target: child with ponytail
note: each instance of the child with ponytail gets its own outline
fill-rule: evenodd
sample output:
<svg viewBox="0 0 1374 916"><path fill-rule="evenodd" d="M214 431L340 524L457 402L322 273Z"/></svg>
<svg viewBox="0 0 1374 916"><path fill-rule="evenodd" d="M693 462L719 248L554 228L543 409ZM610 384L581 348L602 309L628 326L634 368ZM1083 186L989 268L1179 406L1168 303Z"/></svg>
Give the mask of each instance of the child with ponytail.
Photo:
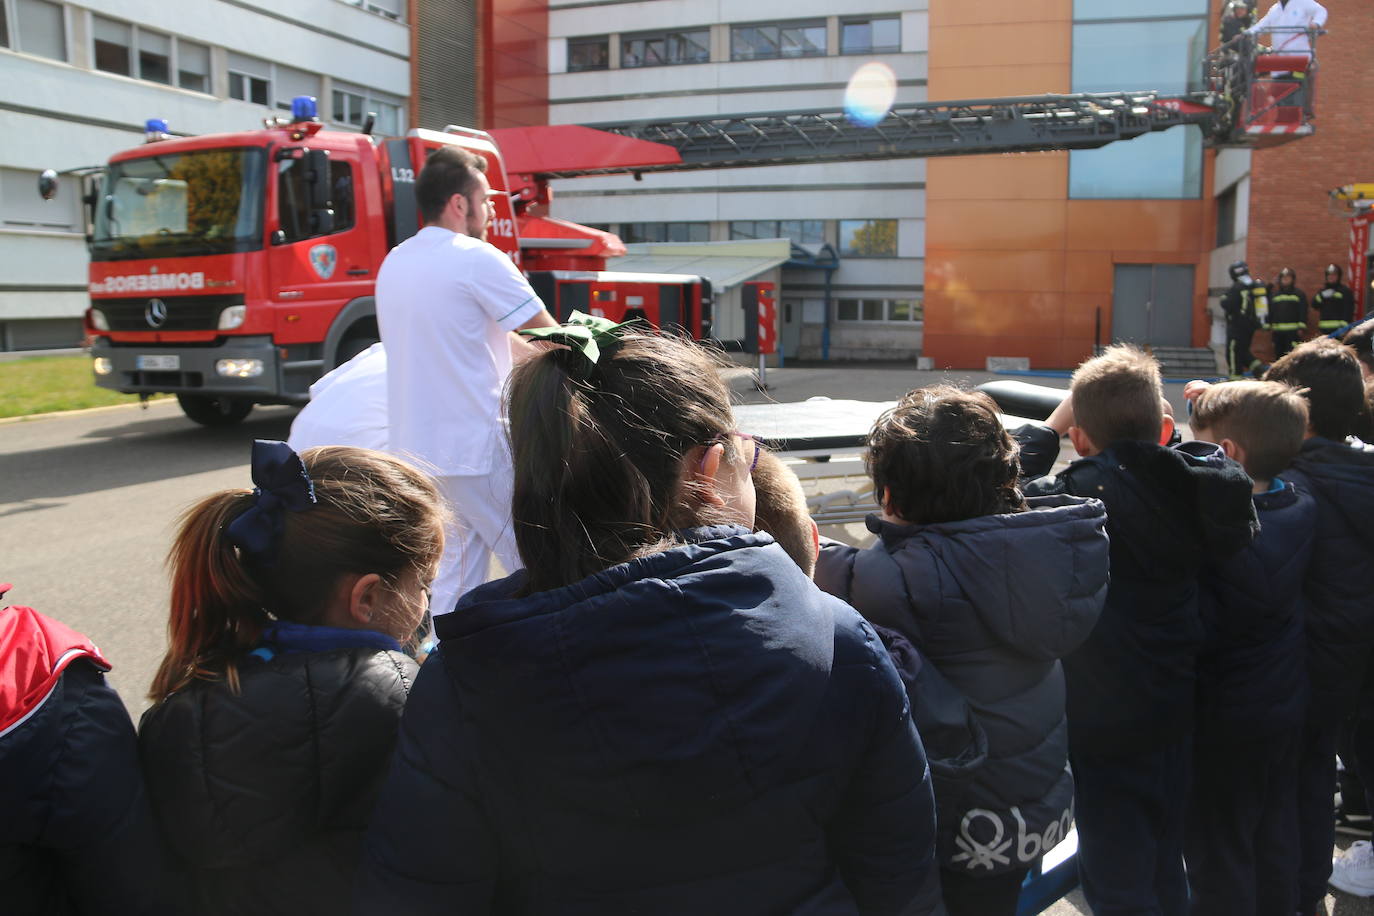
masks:
<svg viewBox="0 0 1374 916"><path fill-rule="evenodd" d="M557 344L514 369L508 390L514 477L513 522L524 570L473 590L437 623L440 646L427 660L408 705L395 760L367 839L359 912L404 901L409 913L529 914L928 913L938 904L933 801L924 755L896 672L871 628L849 606L820 592L769 535L752 532L755 496L750 476L759 445L734 426L726 389L711 358L689 342L576 314L568 326L525 333ZM406 810L406 821L380 814Z"/></svg>
<svg viewBox="0 0 1374 916"><path fill-rule="evenodd" d="M427 587L442 551L443 504L434 485L417 470L380 452L344 447L313 448L298 457L285 443L259 441L253 446L253 490L220 491L185 513L169 558L172 582L169 646L150 691L155 704L142 718L139 740L146 782L161 827L189 875L195 896L187 911L201 913L307 914L347 912L361 840L395 740L396 730L417 666L405 650L425 612Z"/></svg>

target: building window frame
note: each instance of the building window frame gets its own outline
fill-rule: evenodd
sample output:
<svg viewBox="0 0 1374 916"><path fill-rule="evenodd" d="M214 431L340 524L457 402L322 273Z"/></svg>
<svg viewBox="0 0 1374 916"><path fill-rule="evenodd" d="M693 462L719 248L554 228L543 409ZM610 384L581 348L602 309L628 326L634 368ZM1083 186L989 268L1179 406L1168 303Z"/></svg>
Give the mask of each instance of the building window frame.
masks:
<svg viewBox="0 0 1374 916"><path fill-rule="evenodd" d="M26 0L0 0L0 47L19 53L47 60L56 60L62 62L69 62L71 58L71 13L67 4L53 0L37 0L46 5L55 7L58 13L58 33L54 37L60 46L61 57L24 47L24 31L20 22L20 4Z"/></svg>
<svg viewBox="0 0 1374 916"><path fill-rule="evenodd" d="M805 58L827 56L828 50L826 19L809 19L765 21L753 23L731 23L730 28L730 61L743 61ZM739 49L744 33L749 30L760 32L771 29L775 34L773 41L774 53L756 53L742 54ZM803 49L790 53L784 50L786 32L791 31L807 31L819 31L820 48Z"/></svg>
<svg viewBox="0 0 1374 916"><path fill-rule="evenodd" d="M842 258L869 259L887 259L900 257L900 221L896 218L869 218L867 219L842 219L837 221L838 237L838 252ZM852 237L859 232L871 229L874 235L881 231L886 231L890 225L891 241L890 246L878 238L863 248L853 245Z"/></svg>
<svg viewBox="0 0 1374 916"><path fill-rule="evenodd" d="M403 23L407 21L405 17L406 7L404 0L395 0L397 9L390 9L377 0L339 0L344 4L360 9L366 12L394 22Z"/></svg>
<svg viewBox="0 0 1374 916"><path fill-rule="evenodd" d="M826 220L814 219L756 219L752 220L730 220L727 227L730 240L743 240L785 238L790 240L793 244L819 246L827 241ZM783 230L789 223L798 225L799 231L794 235ZM765 232L773 234L759 234Z"/></svg>
<svg viewBox="0 0 1374 916"><path fill-rule="evenodd" d="M328 111L329 122L345 129L360 130L365 122L369 111L378 115L376 130L390 136L399 136L404 133L406 125L405 99L368 87L360 86L333 79ZM352 115L352 100L358 103L358 121L348 120ZM344 99L351 100L344 108L344 118L339 118L339 102ZM394 130L386 118L395 117ZM383 106L387 107L388 111L383 111Z"/></svg>
<svg viewBox="0 0 1374 916"><path fill-rule="evenodd" d="M864 16L842 16L839 23L839 54L847 55L897 53L901 52L901 16L893 14L876 14ZM876 45L872 39L873 24L878 22L893 22L896 27L896 41L892 44ZM870 37L867 46L848 45L846 41L847 29L868 24Z"/></svg>
<svg viewBox="0 0 1374 916"><path fill-rule="evenodd" d="M883 324L914 325L924 321L924 297L919 293L911 297L896 297L846 296L834 299L834 317L837 322L848 324Z"/></svg>
<svg viewBox="0 0 1374 916"><path fill-rule="evenodd" d="M642 243L657 244L676 242L696 243L710 241L710 221L676 220L674 221L646 221L621 223L618 227L618 234L626 244ZM681 238L672 238L673 235L688 236Z"/></svg>
<svg viewBox="0 0 1374 916"><path fill-rule="evenodd" d="M610 34L573 37L566 39L567 55L566 72L577 72L602 71L610 68ZM590 62L578 62L581 56L578 51L599 51L599 57L594 53Z"/></svg>
<svg viewBox="0 0 1374 916"><path fill-rule="evenodd" d="M89 42L90 57L93 71L123 77L146 83L207 95L212 95L211 46L206 43L183 38L177 35L101 14L93 13ZM106 69L97 65L96 28L98 19L128 29L127 70ZM166 40L165 53L167 78L163 80L144 75L144 54L164 53L162 48L156 48L157 40ZM204 49L205 72L199 74L183 70L182 54L190 48ZM203 89L188 85L187 74L201 77Z"/></svg>
<svg viewBox="0 0 1374 916"><path fill-rule="evenodd" d="M707 63L711 61L710 27L683 28L628 33L621 36L620 47L620 66L625 69L664 66L676 66ZM691 44L701 49L701 53L693 55L690 59L670 59L670 50L674 41ZM649 60L651 50L659 59L653 62ZM651 46L655 43L659 44L658 50L654 52ZM699 40L688 36L701 36ZM640 51L633 50L638 44Z"/></svg>

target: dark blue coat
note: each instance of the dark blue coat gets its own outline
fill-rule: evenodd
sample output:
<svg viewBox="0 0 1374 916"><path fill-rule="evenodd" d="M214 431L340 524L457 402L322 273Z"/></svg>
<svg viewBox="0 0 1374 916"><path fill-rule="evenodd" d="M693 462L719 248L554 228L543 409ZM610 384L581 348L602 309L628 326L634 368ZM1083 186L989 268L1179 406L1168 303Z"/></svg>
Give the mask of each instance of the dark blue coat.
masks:
<svg viewBox="0 0 1374 916"><path fill-rule="evenodd" d="M408 913L517 914L846 914L926 913L937 905L934 810L927 765L901 682L875 634L850 607L820 592L769 537L733 527L687 532L688 543L608 569L567 587L518 598L523 573L477 588L438 621L440 648L425 662L407 707L393 768L368 835L359 914L401 907Z"/></svg>
<svg viewBox="0 0 1374 916"><path fill-rule="evenodd" d="M970 703L987 736L987 760L959 787L953 804L941 796L940 853L942 866L978 876L1024 867L1062 838L1072 817L1072 782L1067 767L1064 679L1059 659L1088 638L1107 594L1108 556L1105 509L1099 501L1057 496L1030 500L1030 511L924 526L899 526L870 515L869 526L881 539L866 551L833 544L821 552L816 572L817 585L853 603L871 622L904 634ZM945 784L937 782L937 793L946 794Z"/></svg>
<svg viewBox="0 0 1374 916"><path fill-rule="evenodd" d="M1285 477L1315 498L1317 506L1317 538L1304 590L1308 677L1312 686L1311 711L1319 723L1334 723L1345 717L1358 699L1374 638L1374 447L1349 445L1318 437L1306 441Z"/></svg>
<svg viewBox="0 0 1374 916"><path fill-rule="evenodd" d="M1260 737L1299 726L1303 722L1308 696L1303 634L1302 591L1316 535L1316 506L1311 496L1296 489L1292 483L1281 481L1281 488L1252 497L1262 529L1252 543L1238 553L1208 565L1202 573L1200 603L1207 639L1198 663L1198 705L1197 740L1213 743Z"/></svg>
<svg viewBox="0 0 1374 916"><path fill-rule="evenodd" d="M0 912L22 916L107 913L166 914L183 912L184 902L154 822L139 767L134 727L122 702L95 664L83 659L70 663L52 690L25 719L0 735Z"/></svg>
<svg viewBox="0 0 1374 916"><path fill-rule="evenodd" d="M1257 530L1249 476L1215 446L1193 442L1176 449L1135 442L1122 442L1095 456L1075 461L1056 477L1039 479L1026 486L1027 495L1061 493L1097 497L1107 506L1111 577L1106 604L1087 642L1064 658L1070 743L1072 750L1100 754L1128 754L1155 749L1191 734L1194 719L1196 658L1205 637L1198 605L1197 576L1204 561L1228 556L1248 544Z"/></svg>

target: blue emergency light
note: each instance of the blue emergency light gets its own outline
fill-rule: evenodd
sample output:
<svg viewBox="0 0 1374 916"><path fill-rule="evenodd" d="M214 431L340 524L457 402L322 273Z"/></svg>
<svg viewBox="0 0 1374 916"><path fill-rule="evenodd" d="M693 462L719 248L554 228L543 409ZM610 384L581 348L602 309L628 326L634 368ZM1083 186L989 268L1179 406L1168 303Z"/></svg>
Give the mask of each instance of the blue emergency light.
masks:
<svg viewBox="0 0 1374 916"><path fill-rule="evenodd" d="M145 120L145 142L151 142L166 139L169 129L168 123L165 119L155 118Z"/></svg>
<svg viewBox="0 0 1374 916"><path fill-rule="evenodd" d="M302 95L294 97L291 104L291 111L293 122L318 121L317 101L316 97Z"/></svg>

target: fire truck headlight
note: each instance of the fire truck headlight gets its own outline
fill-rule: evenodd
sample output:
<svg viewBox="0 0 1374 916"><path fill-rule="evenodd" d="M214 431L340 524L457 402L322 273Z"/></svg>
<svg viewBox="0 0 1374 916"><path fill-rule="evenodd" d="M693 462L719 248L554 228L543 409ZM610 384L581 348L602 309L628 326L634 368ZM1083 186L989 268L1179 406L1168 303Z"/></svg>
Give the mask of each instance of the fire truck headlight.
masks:
<svg viewBox="0 0 1374 916"><path fill-rule="evenodd" d="M104 312L99 309L92 308L90 314L92 327L97 330L104 331L110 330L107 318Z"/></svg>
<svg viewBox="0 0 1374 916"><path fill-rule="evenodd" d="M246 305L236 305L222 309L218 322L218 330L230 330L238 328L244 323L246 316Z"/></svg>
<svg viewBox="0 0 1374 916"><path fill-rule="evenodd" d="M93 370L96 375L103 376L110 375L113 371L113 363L111 359L103 357L96 357L93 361Z"/></svg>
<svg viewBox="0 0 1374 916"><path fill-rule="evenodd" d="M255 378L262 375L264 368L263 361L259 359L245 358L223 359L216 361L215 368L218 375L233 378Z"/></svg>

